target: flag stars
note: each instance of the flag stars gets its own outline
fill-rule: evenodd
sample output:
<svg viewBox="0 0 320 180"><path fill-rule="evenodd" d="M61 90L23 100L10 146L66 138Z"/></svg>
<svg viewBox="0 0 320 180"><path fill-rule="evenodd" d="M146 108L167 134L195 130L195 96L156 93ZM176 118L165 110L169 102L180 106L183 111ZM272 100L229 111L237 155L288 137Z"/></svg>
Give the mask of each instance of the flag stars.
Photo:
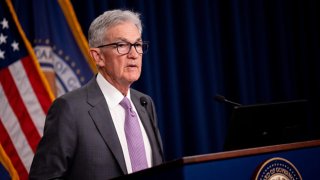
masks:
<svg viewBox="0 0 320 180"><path fill-rule="evenodd" d="M19 43L15 41L11 44L11 45L13 49L13 51L19 51Z"/></svg>
<svg viewBox="0 0 320 180"><path fill-rule="evenodd" d="M65 59L67 61L71 60L70 59L70 57L69 56L65 56L64 60Z"/></svg>
<svg viewBox="0 0 320 180"><path fill-rule="evenodd" d="M4 36L1 32L0 37L0 44L6 43L7 36Z"/></svg>
<svg viewBox="0 0 320 180"><path fill-rule="evenodd" d="M50 43L50 39L46 39L45 42L46 45L49 45Z"/></svg>
<svg viewBox="0 0 320 180"><path fill-rule="evenodd" d="M2 29L8 29L9 27L8 21L4 18L3 19L0 24L2 25Z"/></svg>
<svg viewBox="0 0 320 180"><path fill-rule="evenodd" d="M82 75L80 78L81 83L82 82L86 81L85 80L85 79Z"/></svg>

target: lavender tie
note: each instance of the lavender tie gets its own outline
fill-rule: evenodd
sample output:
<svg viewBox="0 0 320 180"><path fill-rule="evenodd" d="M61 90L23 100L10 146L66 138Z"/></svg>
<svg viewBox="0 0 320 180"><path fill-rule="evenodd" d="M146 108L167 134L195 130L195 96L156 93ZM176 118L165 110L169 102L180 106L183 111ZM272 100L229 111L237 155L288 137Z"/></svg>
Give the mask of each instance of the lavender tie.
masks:
<svg viewBox="0 0 320 180"><path fill-rule="evenodd" d="M128 98L124 97L120 104L125 110L125 123L124 128L128 147L130 159L131 160L132 172L138 171L142 169L144 169L148 167L147 162L143 139L140 127L136 113L132 110L131 104Z"/></svg>

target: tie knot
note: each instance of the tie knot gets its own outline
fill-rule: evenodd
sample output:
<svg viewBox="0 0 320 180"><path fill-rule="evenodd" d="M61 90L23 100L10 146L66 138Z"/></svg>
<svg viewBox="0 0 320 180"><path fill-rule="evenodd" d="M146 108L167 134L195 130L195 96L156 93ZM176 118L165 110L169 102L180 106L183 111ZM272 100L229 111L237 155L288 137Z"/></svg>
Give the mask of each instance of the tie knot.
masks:
<svg viewBox="0 0 320 180"><path fill-rule="evenodd" d="M131 109L131 104L128 98L126 97L124 97L122 101L121 100L120 104L124 109Z"/></svg>

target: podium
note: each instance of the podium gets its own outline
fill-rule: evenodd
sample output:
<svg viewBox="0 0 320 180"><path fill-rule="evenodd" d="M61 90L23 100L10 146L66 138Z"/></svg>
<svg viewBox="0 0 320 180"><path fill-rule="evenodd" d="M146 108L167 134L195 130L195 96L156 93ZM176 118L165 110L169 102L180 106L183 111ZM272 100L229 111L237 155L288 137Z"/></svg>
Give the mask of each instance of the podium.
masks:
<svg viewBox="0 0 320 180"><path fill-rule="evenodd" d="M311 141L300 142L294 143L277 145L254 148L224 152L186 157L162 164L158 166L117 178L118 179L136 179L169 180L193 180L197 179L206 180L211 180L215 179L222 180L229 180L233 179L242 180L256 179L257 174L264 174L264 178L281 172L288 175L288 177L292 176L292 179L302 179L293 172L295 169L304 180L315 179L320 179L320 140L313 140ZM283 159L287 161L287 164L282 164L276 161L268 167L261 167L275 158ZM292 165L292 167L285 167ZM267 171L271 172L269 175Z"/></svg>

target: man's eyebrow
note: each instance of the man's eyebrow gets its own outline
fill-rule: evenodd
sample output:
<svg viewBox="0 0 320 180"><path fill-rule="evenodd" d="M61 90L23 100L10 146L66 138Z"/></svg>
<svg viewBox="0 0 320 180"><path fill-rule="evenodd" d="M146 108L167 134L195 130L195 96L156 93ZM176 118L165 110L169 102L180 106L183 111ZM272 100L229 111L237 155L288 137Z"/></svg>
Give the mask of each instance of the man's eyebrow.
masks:
<svg viewBox="0 0 320 180"><path fill-rule="evenodd" d="M118 38L117 38L114 40L119 42L120 41L127 42L131 42L129 40L125 38L120 37ZM138 38L137 38L135 42L143 41L142 40L142 38L140 37Z"/></svg>

